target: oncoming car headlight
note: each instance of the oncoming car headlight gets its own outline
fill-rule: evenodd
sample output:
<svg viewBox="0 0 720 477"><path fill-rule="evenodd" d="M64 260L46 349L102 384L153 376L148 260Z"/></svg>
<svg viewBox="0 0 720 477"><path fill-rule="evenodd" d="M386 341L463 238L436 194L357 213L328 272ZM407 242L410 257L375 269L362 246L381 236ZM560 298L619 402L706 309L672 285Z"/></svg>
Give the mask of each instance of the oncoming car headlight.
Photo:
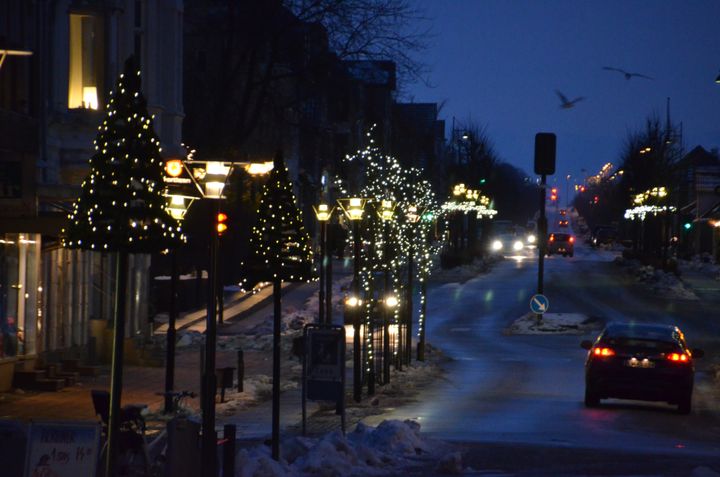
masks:
<svg viewBox="0 0 720 477"><path fill-rule="evenodd" d="M535 243L536 239L535 235L531 234L529 236L528 234L527 241L528 243L533 244Z"/></svg>
<svg viewBox="0 0 720 477"><path fill-rule="evenodd" d="M492 246L491 246L493 251L498 251L502 249L503 247L503 245L501 241L499 240L495 240L492 242Z"/></svg>
<svg viewBox="0 0 720 477"><path fill-rule="evenodd" d="M513 243L513 250L516 251L520 251L524 248L524 244L519 240L518 240Z"/></svg>

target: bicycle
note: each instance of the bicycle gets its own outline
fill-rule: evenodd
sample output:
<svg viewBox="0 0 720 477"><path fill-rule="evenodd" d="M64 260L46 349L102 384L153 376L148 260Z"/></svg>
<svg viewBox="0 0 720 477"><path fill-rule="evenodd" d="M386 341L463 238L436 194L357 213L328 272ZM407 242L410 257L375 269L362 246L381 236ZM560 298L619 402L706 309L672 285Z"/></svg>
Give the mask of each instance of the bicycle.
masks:
<svg viewBox="0 0 720 477"><path fill-rule="evenodd" d="M165 461L165 455L167 451L167 428L163 429L148 442L146 417L142 414L147 408L146 404L122 406L120 419L119 432L118 455L116 465L116 475L124 477L158 477L164 475ZM92 390L91 394L96 414L100 417L102 424L102 433L104 442L100 455L100 467L98 471L98 477L104 477L104 463L107 451L107 433L109 418L109 395L107 391ZM188 391L157 393L164 396L169 395L172 399L172 407L171 420L180 417L185 417L189 414L182 405L183 401L188 398L196 398L196 393Z"/></svg>

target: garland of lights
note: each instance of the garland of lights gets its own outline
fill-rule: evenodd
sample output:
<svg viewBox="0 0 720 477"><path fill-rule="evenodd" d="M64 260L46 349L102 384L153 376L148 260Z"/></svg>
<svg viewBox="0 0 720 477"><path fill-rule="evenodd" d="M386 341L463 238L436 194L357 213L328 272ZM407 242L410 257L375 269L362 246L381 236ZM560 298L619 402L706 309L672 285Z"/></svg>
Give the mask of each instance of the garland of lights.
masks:
<svg viewBox="0 0 720 477"><path fill-rule="evenodd" d="M304 227L301 213L297 206L288 171L280 154L275 156L275 163L268 180L264 185L257 213L257 224L253 227L250 242L253 255L250 264L251 273L256 280L273 281L279 279L283 281L312 281L313 256L309 236ZM251 277L245 276L246 281Z"/></svg>
<svg viewBox="0 0 720 477"><path fill-rule="evenodd" d="M68 216L69 222L62 232L62 243L63 247L108 252L123 250L129 253L152 253L176 247L186 240L179 224L170 214L163 192L164 163L161 154L160 142L155 135L152 125L152 116L148 113L146 101L141 92L140 74L131 57L125 64L124 73L120 75L115 88L110 94L106 117L99 127L97 136L94 142L95 152L89 161L90 169L88 177L83 181L80 194Z"/></svg>
<svg viewBox="0 0 720 477"><path fill-rule="evenodd" d="M641 205L625 211L624 218L626 219L633 220L638 219L642 221L645 220L646 216L649 214L656 216L661 213L665 213L669 212L671 213L675 212L677 208L673 206L665 206L645 205Z"/></svg>
<svg viewBox="0 0 720 477"><path fill-rule="evenodd" d="M444 203L441 207L442 212L476 212L477 218L494 217L498 212L498 211L483 204L480 204L470 201L457 202L452 201Z"/></svg>
<svg viewBox="0 0 720 477"><path fill-rule="evenodd" d="M422 178L422 171L415 168L403 169L395 157L382 155L373 138L372 129L366 134L369 143L366 148L344 158L347 163L359 163L364 172L363 185L359 192L359 196L370 199L364 215L365 226L361 229L361 256L360 285L365 297L358 297L364 300L365 347L368 351L364 365L367 373L374 367L372 317L372 300L364 299L371 296L375 272L388 271L393 295L400 301L405 284L401 279L403 269L411 250L416 256L417 262L416 275L421 282L429 277L432 265L432 257L440 251L440 245L433 246L430 237L435 218L440 215L430 182ZM374 209L379 206L383 199L392 200L395 205L395 218L385 225ZM419 211L423 211L422 220L413 224L404 214L410 205L416 206ZM350 197L349 186L338 177L335 182L341 196ZM392 323L400 331L401 307L396 305ZM420 331L424 325L424 311L425 296L421 296ZM397 356L399 349L397 343L393 343L393 353ZM350 229L350 241L354 240ZM385 258L386 248L390 256ZM397 332L395 339L400 338Z"/></svg>

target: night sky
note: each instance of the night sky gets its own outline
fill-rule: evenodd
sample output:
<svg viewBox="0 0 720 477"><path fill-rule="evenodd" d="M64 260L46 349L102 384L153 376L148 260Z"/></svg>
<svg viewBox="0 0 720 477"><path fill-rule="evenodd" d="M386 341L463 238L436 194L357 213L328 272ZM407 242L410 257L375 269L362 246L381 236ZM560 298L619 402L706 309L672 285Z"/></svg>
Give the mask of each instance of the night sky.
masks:
<svg viewBox="0 0 720 477"><path fill-rule="evenodd" d="M563 0L541 1L489 0L412 0L431 20L434 35L424 56L431 69L429 77L432 87L417 84L406 87L406 98L415 102L447 102L440 114L447 121L446 134L450 138L453 116L460 125L469 118L485 127L499 157L531 174L534 136L537 131L555 132L558 138L557 173L553 179L563 184L567 174L577 177L597 172L606 161L616 163L629 132L640 130L648 116L655 113L665 122L667 96L671 98L671 117L674 123L683 122L683 144L687 151L699 144L708 149L720 146L720 85L713 82L720 72L720 0L618 0L590 1ZM580 95L586 97L570 109L560 109L556 88L572 100ZM634 77L627 81L621 73L602 70L605 65L650 76L655 80Z"/></svg>

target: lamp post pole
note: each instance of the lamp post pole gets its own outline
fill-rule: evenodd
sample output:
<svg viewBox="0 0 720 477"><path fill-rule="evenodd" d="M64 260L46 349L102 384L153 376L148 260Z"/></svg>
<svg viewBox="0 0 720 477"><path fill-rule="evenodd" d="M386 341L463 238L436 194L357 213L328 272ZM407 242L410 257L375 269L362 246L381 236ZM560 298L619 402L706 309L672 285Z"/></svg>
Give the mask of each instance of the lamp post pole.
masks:
<svg viewBox="0 0 720 477"><path fill-rule="evenodd" d="M171 269L170 290L170 298L168 314L168 327L166 337L166 364L165 385L164 408L164 413L168 414L172 412L172 398L171 394L174 388L175 351L177 307L176 304L178 275L176 250L170 250Z"/></svg>
<svg viewBox="0 0 720 477"><path fill-rule="evenodd" d="M216 275L217 261L218 235L214 222L211 233L210 247L209 286L206 326L205 348L203 382L204 393L202 415L202 467L203 477L217 476L216 465L216 449L215 412L216 378L215 374L216 352L217 274Z"/></svg>
<svg viewBox="0 0 720 477"><path fill-rule="evenodd" d="M360 324L360 305L353 310L353 381L354 399L357 403L361 401L362 388L361 355ZM353 227L354 251L354 270L352 286L352 291L355 297L359 300L360 294L359 271L360 271L360 233L359 220L353 220Z"/></svg>
<svg viewBox="0 0 720 477"><path fill-rule="evenodd" d="M388 384L390 381L390 332L390 317L391 311L385 299L383 310L384 321L383 319L383 350L382 354L383 360L383 384ZM384 244L385 252L384 252L386 263L384 279L384 293L386 298L390 295L390 283L389 254L390 248L388 239L389 235L389 222L384 220Z"/></svg>
<svg viewBox="0 0 720 477"><path fill-rule="evenodd" d="M320 324L326 323L325 311L326 309L325 303L326 295L325 285L326 275L326 263L325 265L326 257L326 220L320 220L320 249L319 272L319 309L318 320Z"/></svg>

